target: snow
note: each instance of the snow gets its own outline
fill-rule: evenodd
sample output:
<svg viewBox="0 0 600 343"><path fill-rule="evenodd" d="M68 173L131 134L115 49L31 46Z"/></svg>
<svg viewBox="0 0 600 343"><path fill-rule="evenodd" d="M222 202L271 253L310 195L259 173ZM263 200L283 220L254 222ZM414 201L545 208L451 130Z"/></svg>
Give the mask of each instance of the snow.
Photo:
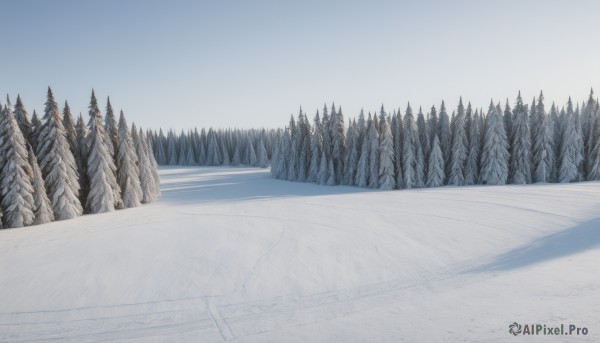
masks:
<svg viewBox="0 0 600 343"><path fill-rule="evenodd" d="M569 184L447 187L386 192L342 186L331 187L272 179L266 169L192 167L160 169L162 198L150 205L36 226L0 231L0 342L34 341L85 342L108 340L135 342L161 341L218 342L223 340L284 342L516 341L508 332L509 323L575 324L589 328L588 336L569 336L569 341L600 341L600 273L600 181ZM536 336L528 339L550 341L552 337Z"/></svg>

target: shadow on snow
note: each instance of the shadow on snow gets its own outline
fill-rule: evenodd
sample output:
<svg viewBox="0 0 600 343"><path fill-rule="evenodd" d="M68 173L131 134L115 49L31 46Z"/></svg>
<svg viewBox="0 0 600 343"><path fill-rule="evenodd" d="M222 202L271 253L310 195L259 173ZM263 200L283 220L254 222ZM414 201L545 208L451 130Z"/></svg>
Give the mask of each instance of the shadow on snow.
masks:
<svg viewBox="0 0 600 343"><path fill-rule="evenodd" d="M551 260L568 256L589 250L600 248L600 217L593 220L581 223L574 227L552 234L537 239L524 246L517 248L498 256L491 262L467 271L472 273L494 271L506 271L526 267Z"/></svg>

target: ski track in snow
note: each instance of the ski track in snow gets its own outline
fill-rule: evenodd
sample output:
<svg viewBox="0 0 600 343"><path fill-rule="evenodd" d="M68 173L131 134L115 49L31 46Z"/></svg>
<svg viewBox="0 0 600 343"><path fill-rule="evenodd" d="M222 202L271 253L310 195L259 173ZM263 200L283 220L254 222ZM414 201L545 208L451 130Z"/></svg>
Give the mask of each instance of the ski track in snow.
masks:
<svg viewBox="0 0 600 343"><path fill-rule="evenodd" d="M494 256L476 256L406 277L379 282L361 282L353 286L315 292L280 294L265 298L254 298L248 286L256 278L260 267L281 256L275 254L290 233L287 223L349 234L361 233L383 241L397 239L393 234L357 224L341 227L311 218L310 213L294 219L277 212L273 215L222 213L213 211L217 205L223 210L235 205L229 200L204 198L198 203L187 195L185 201L173 208L173 217L221 217L225 219L264 220L275 223L278 231L272 234L262 251L249 263L246 271L233 291L220 294L121 304L76 307L51 310L0 312L0 342L30 342L187 341L221 342L261 336L266 333L324 322L404 301L411 297L413 292L424 289L454 289L485 281L495 277L493 273L469 273L471 269ZM539 227L522 224L523 232L463 217L438 214L400 207L393 196L401 192L361 193L374 198L380 196L389 197L392 210L368 208L368 213L380 216L413 216L460 223L478 228L505 232L506 235L517 235L526 240L538 237L536 231ZM542 216L549 216L565 222L580 222L588 218L498 202L458 198L451 193L465 191L458 188L442 188L436 196L435 190L410 194L417 199L439 203L450 202L490 207ZM334 188L295 183L289 187L310 187L305 197L298 189L299 196L284 195L291 206L300 205L327 211L361 212L364 208L336 204L326 201L314 202L322 188L324 196L336 196ZM37 228L32 242L26 243L32 247L42 247L57 240L56 236L72 232L76 237L89 235L92 240L97 229L78 232L53 223L50 230L44 232L44 227ZM101 228L102 233L134 227L169 223L169 219L157 217L147 220L117 212L124 220L108 228ZM167 168L166 189L187 194L195 191L186 189L209 175L198 168L197 178L190 181L188 172L183 186L169 185L177 180L177 170ZM0 256L19 252L20 236L4 238L0 247ZM251 194L254 172L245 170L237 183L247 183L245 191ZM250 200L265 205L277 200L277 194L272 196L258 194ZM598 184L590 184L594 192L572 194L586 201L598 196ZM282 184L265 176L261 170L259 187L271 183ZM154 207L158 207L177 199L169 192ZM490 188L491 192L510 195L513 189ZM210 186L233 185L237 182L218 182ZM474 188L478 194L486 194L487 188ZM217 174L228 174L226 170L215 168ZM532 193L536 194L542 191L539 187L532 187ZM491 336L487 341L503 341ZM90 220L89 216L74 220ZM346 189L340 193L353 194ZM591 205L600 208L598 201ZM509 196L506 201L515 200ZM243 179L249 175L250 181Z"/></svg>

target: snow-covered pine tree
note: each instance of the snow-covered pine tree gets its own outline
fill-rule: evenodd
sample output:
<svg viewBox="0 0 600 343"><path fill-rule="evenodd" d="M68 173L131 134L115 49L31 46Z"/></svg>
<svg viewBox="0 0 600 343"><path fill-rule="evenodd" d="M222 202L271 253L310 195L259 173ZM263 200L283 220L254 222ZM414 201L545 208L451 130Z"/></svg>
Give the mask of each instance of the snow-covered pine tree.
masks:
<svg viewBox="0 0 600 343"><path fill-rule="evenodd" d="M508 151L511 152L511 145L513 140L512 135L512 134L514 115L510 107L509 103L509 99L507 98L506 100L505 107L503 115L503 120L507 138L509 145Z"/></svg>
<svg viewBox="0 0 600 343"><path fill-rule="evenodd" d="M438 128L437 132L439 139L445 166L445 174L448 178L450 174L451 149L452 147L452 135L450 125L450 119L448 115L446 110L444 101L442 101L438 122ZM445 184L447 181L445 179Z"/></svg>
<svg viewBox="0 0 600 343"><path fill-rule="evenodd" d="M85 204L89 190L89 180L87 175L88 149L86 140L87 134L87 127L80 112L77 122L76 129L76 143L74 157L79 177L79 184L80 186L79 197L81 204Z"/></svg>
<svg viewBox="0 0 600 343"><path fill-rule="evenodd" d="M155 200L159 198L161 194L160 185L160 180L158 170L158 165L155 159L151 144L149 142L146 136L145 136L140 127L140 137L145 152L150 163L150 171L154 182L151 184L155 187L152 191L154 197L153 200Z"/></svg>
<svg viewBox="0 0 600 343"><path fill-rule="evenodd" d="M469 134L469 145L467 159L465 169L465 185L473 185L479 183L480 166L481 144L481 131L479 115L477 110L476 110L470 125Z"/></svg>
<svg viewBox="0 0 600 343"><path fill-rule="evenodd" d="M428 165L427 180L426 187L438 187L443 186L445 177L444 172L444 164L443 157L438 136L434 134L433 142Z"/></svg>
<svg viewBox="0 0 600 343"><path fill-rule="evenodd" d="M405 188L410 189L417 186L417 144L419 144L419 139L418 130L411 110L410 104L408 104L404 118L404 137L402 154L403 160L402 167L403 165L403 174L404 178L403 183Z"/></svg>
<svg viewBox="0 0 600 343"><path fill-rule="evenodd" d="M419 134L419 138L421 145L423 156L425 160L424 166L426 171L427 167L427 160L429 156L431 148L431 141L429 135L428 126L424 115L421 108L419 108L419 112L417 116L417 121L416 121Z"/></svg>
<svg viewBox="0 0 600 343"><path fill-rule="evenodd" d="M178 165L183 166L188 165L187 163L188 149L191 147L188 143L188 137L182 129L182 132L180 133L178 141L179 141L179 152L180 150L179 156ZM223 152L225 153L227 150L224 144L223 146ZM229 159L227 155L227 163L224 163L224 165L228 165L229 163ZM225 157L224 155L224 159L225 161Z"/></svg>
<svg viewBox="0 0 600 343"><path fill-rule="evenodd" d="M540 183L547 183L552 181L553 170L555 165L554 138L554 129L552 123L552 118L545 113L543 93L541 91L535 109L535 113L532 114L534 125L532 128L532 154L533 182Z"/></svg>
<svg viewBox="0 0 600 343"><path fill-rule="evenodd" d="M465 127L465 110L462 102L462 98L461 96L459 103L453 126L453 135L450 166L450 173L448 181L449 185L461 186L465 184L465 167L468 153L467 149L468 145L467 135Z"/></svg>
<svg viewBox="0 0 600 343"><path fill-rule="evenodd" d="M394 157L393 136L390 127L385 119L380 120L380 126L381 134L379 148L379 188L383 190L391 190L395 188L394 167Z"/></svg>
<svg viewBox="0 0 600 343"><path fill-rule="evenodd" d="M266 168L267 166L267 153L264 145L262 139L259 141L258 150L258 166L261 168Z"/></svg>
<svg viewBox="0 0 600 343"><path fill-rule="evenodd" d="M224 166L228 166L232 163L230 163L229 153L227 148L224 143L222 146L222 157L223 157L222 161L222 165ZM186 150L187 148L187 144L185 148Z"/></svg>
<svg viewBox="0 0 600 343"><path fill-rule="evenodd" d="M94 92L92 91L91 99L89 109L90 118L88 122L88 126L89 132L87 136L87 145L89 149L87 171L90 182L90 189L87 200L86 207L91 213L99 213L112 211L116 208L122 207L121 192L115 176L116 170L115 166L106 142L107 138L101 115Z"/></svg>
<svg viewBox="0 0 600 343"><path fill-rule="evenodd" d="M36 127L37 143L36 155L43 175L48 196L51 201L55 219L58 220L70 219L80 215L84 212L78 197L80 188L75 160L70 150L65 131L57 106L49 86L48 91L44 117L45 123L39 127L39 131Z"/></svg>
<svg viewBox="0 0 600 343"><path fill-rule="evenodd" d="M42 124L35 110L34 110L32 115L31 126L31 133L29 142L32 147L36 152L37 150L37 144L40 131L42 127Z"/></svg>
<svg viewBox="0 0 600 343"><path fill-rule="evenodd" d="M355 174L357 170L358 156L358 148L357 146L358 134L356 130L357 127L356 122L352 123L352 121L348 127L346 138L346 149L344 161L344 171L343 184L350 185L354 185Z"/></svg>
<svg viewBox="0 0 600 343"><path fill-rule="evenodd" d="M75 128L75 123L72 116L70 108L66 100L63 111L63 125L65 129L65 132L68 143L72 153L75 154L77 136Z"/></svg>
<svg viewBox="0 0 600 343"><path fill-rule="evenodd" d="M156 155L157 162L161 165L167 165L168 163L168 158L167 156L165 144L164 145L165 137L163 132L160 128L157 143Z"/></svg>
<svg viewBox="0 0 600 343"><path fill-rule="evenodd" d="M8 228L14 228L26 226L32 224L34 219L34 209L33 188L31 183L32 171L28 161L28 153L25 140L19 128L13 113L11 106L6 106L4 111L0 129L0 150L3 156L4 162L0 174L1 205L3 214L3 227Z"/></svg>
<svg viewBox="0 0 600 343"><path fill-rule="evenodd" d="M23 135L25 140L29 143L31 139L32 132L32 128L30 120L28 114L20 97L18 94L17 98L16 103L14 107L14 115L20 129Z"/></svg>
<svg viewBox="0 0 600 343"><path fill-rule="evenodd" d="M322 143L323 140L322 135L322 130L321 123L318 110L314 118L313 130L311 140L311 156L307 180L309 182L317 182L318 178L320 157L321 157Z"/></svg>
<svg viewBox="0 0 600 343"><path fill-rule="evenodd" d="M592 147L588 156L587 167L587 179L590 181L600 181L600 115L598 112L598 108L596 108L592 117L593 121L592 128L589 133L590 137L588 140L588 144Z"/></svg>
<svg viewBox="0 0 600 343"><path fill-rule="evenodd" d="M529 120L526 107L523 102L520 91L519 92L513 112L512 135L512 153L510 157L510 173L509 179L512 183L519 184L524 184L531 183L531 134L529 126Z"/></svg>
<svg viewBox="0 0 600 343"><path fill-rule="evenodd" d="M361 130L366 131L362 133L363 138L360 152L357 167L354 184L359 187L367 187L369 180L369 167L370 143L368 139L367 124L365 124ZM359 130L361 127L359 124ZM361 135L359 133L359 138Z"/></svg>
<svg viewBox="0 0 600 343"><path fill-rule="evenodd" d="M289 128L290 136L290 145L289 149L290 155L289 155L287 175L287 180L293 181L297 181L298 177L299 148L298 150L299 143L298 132L296 125L295 120L291 115Z"/></svg>
<svg viewBox="0 0 600 343"><path fill-rule="evenodd" d="M329 159L328 173L327 173L329 177L326 183L327 186L333 186L336 184L335 179L335 173L334 168L333 159Z"/></svg>
<svg viewBox="0 0 600 343"><path fill-rule="evenodd" d="M118 153L119 141L118 142L119 137L116 118L111 104L109 96L107 99L105 120L105 132L107 136L106 142L107 148L116 165L116 157Z"/></svg>
<svg viewBox="0 0 600 343"><path fill-rule="evenodd" d="M366 138L369 142L369 172L368 176L369 182L369 188L375 189L379 188L379 134L377 128L378 126L377 115L374 115L372 120L369 121L368 126L368 130ZM370 119L370 113L369 116Z"/></svg>
<svg viewBox="0 0 600 343"><path fill-rule="evenodd" d="M330 178L328 167L329 165L325 151L323 151L321 155L320 163L319 166L318 179L318 183L325 186Z"/></svg>
<svg viewBox="0 0 600 343"><path fill-rule="evenodd" d="M238 147L239 146L236 146L234 154L232 161L232 165L235 166L240 166L241 164L240 153ZM275 159L276 157L275 156L279 156L280 152L279 144L277 144L278 147L274 155L272 170L272 173L274 173L274 175L277 175L277 170L273 169L277 164Z"/></svg>
<svg viewBox="0 0 600 343"><path fill-rule="evenodd" d="M167 137L167 149L168 161L168 165L177 165L179 159L178 156L179 152L178 152L176 139L175 135L172 130L169 130ZM215 165L219 165L221 164L221 160L219 157L219 163L213 164ZM218 145L215 145L215 149L219 149ZM216 154L219 155L220 157L220 154ZM214 139L214 134L213 137Z"/></svg>
<svg viewBox="0 0 600 343"><path fill-rule="evenodd" d="M248 146L249 164L250 166L255 167L257 166L258 162L255 150L249 138L248 139Z"/></svg>
<svg viewBox="0 0 600 343"><path fill-rule="evenodd" d="M400 189L403 188L404 177L403 176L402 159L403 161L402 153L403 131L403 120L399 109L393 117L392 124L392 132L394 141L394 167L396 188Z"/></svg>
<svg viewBox="0 0 600 343"><path fill-rule="evenodd" d="M117 181L121 190L121 196L124 206L128 208L140 206L143 195L140 182L140 173L138 165L139 161L126 120L122 111L120 111L120 116L118 126L118 138L117 142L118 146L116 158L117 158Z"/></svg>
<svg viewBox="0 0 600 343"><path fill-rule="evenodd" d="M574 118L576 134L576 141L578 154L581 156L577 166L578 168L578 177L576 181L581 181L585 180L585 167L584 169L585 163L584 159L585 153L585 146L583 138L583 131L581 118L579 109L579 105L578 103L576 109L573 114Z"/></svg>
<svg viewBox="0 0 600 343"><path fill-rule="evenodd" d="M561 114L562 126L562 141L559 161L558 178L558 182L563 183L574 182L579 180L579 166L582 160L582 154L580 150L579 140L581 137L578 133L575 124L575 116L571 99L570 97L567 106L567 110L564 114Z"/></svg>
<svg viewBox="0 0 600 343"><path fill-rule="evenodd" d="M481 183L489 185L499 185L506 184L508 177L508 171L509 155L507 150L508 144L503 118L499 106L495 106L491 101L485 123L486 127L484 132L483 145L481 160Z"/></svg>
<svg viewBox="0 0 600 343"><path fill-rule="evenodd" d="M144 134L142 130L139 130L139 135L135 124L132 124L131 132L132 134L132 140L135 146L136 154L138 158L138 166L140 186L142 193L141 203L149 203L155 200L155 191L156 189L155 180L152 174L152 166L149 157L150 156L149 152L144 145Z"/></svg>
<svg viewBox="0 0 600 343"><path fill-rule="evenodd" d="M47 195L45 185L34 153L32 148L28 143L28 161L31 167L32 173L33 203L33 211L34 217L32 225L37 225L50 222L54 220L54 216L51 203Z"/></svg>

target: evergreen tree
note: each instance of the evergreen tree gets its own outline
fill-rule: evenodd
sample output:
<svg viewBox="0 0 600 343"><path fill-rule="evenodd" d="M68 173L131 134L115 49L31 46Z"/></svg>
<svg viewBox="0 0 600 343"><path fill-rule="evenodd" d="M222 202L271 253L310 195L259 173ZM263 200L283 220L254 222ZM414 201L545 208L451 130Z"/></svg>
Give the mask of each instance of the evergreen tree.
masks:
<svg viewBox="0 0 600 343"><path fill-rule="evenodd" d="M78 198L80 188L75 161L73 155L70 150L65 131L58 109L58 106L54 99L51 89L48 88L47 99L44 118L45 122L37 131L36 127L38 141L36 154L45 183L48 196L51 201L55 219L58 220L70 219L81 215L83 211L81 204Z"/></svg>
<svg viewBox="0 0 600 343"><path fill-rule="evenodd" d="M532 150L533 156L532 158L533 162L533 182L540 183L547 183L552 181L553 170L555 165L554 144L554 129L552 123L552 119L546 115L543 102L544 98L541 91L534 111L532 114L534 125L532 128L532 136L533 146Z"/></svg>
<svg viewBox="0 0 600 343"><path fill-rule="evenodd" d="M116 169L106 142L108 136L103 125L101 115L94 92L92 91L91 99L89 109L90 118L88 122L88 126L89 132L86 139L89 152L87 170L90 183L90 188L87 200L86 207L91 213L99 213L112 211L116 208L122 207L122 201L120 196L121 190L115 177Z"/></svg>
<svg viewBox="0 0 600 343"><path fill-rule="evenodd" d="M18 94L17 98L16 103L14 107L14 115L19 127L26 142L30 143L32 138L32 126L28 114L20 97Z"/></svg>
<svg viewBox="0 0 600 343"><path fill-rule="evenodd" d="M259 141L258 150L258 166L261 168L266 168L267 166L267 153L264 145L262 139Z"/></svg>
<svg viewBox="0 0 600 343"><path fill-rule="evenodd" d="M395 188L394 167L394 155L393 138L390 127L385 119L384 120L380 120L381 136L379 148L379 187L383 190L390 190Z"/></svg>
<svg viewBox="0 0 600 343"><path fill-rule="evenodd" d="M119 136L118 132L116 119L113 110L109 97L107 97L106 113L105 118L105 130L107 137L106 142L107 148L110 154L115 162L118 154L119 140Z"/></svg>
<svg viewBox="0 0 600 343"><path fill-rule="evenodd" d="M462 96L459 101L458 108L453 127L453 136L450 167L450 174L448 184L457 186L461 186L465 184L465 167L468 153L467 150L468 141L465 126L465 110L462 101Z"/></svg>
<svg viewBox="0 0 600 343"><path fill-rule="evenodd" d="M403 174L404 178L403 183L406 188L410 189L417 186L417 145L419 142L418 130L412 112L412 110L409 103L404 118L404 137L402 154L403 160ZM443 104L442 107L444 109Z"/></svg>
<svg viewBox="0 0 600 343"><path fill-rule="evenodd" d="M63 125L65 129L65 132L68 143L72 153L75 154L77 136L76 132L73 118L67 101L65 101L63 112Z"/></svg>
<svg viewBox="0 0 600 343"><path fill-rule="evenodd" d="M32 177L33 199L33 215L34 213L33 225L43 224L54 221L54 216L51 203L47 195L43 179L35 156L32 147L28 144L28 161L31 167L33 178Z"/></svg>
<svg viewBox="0 0 600 343"><path fill-rule="evenodd" d="M39 134L41 130L42 126L42 124L35 110L34 110L32 115L31 126L31 133L29 142L32 147L36 152L37 150L37 145Z"/></svg>
<svg viewBox="0 0 600 343"><path fill-rule="evenodd" d="M356 122L349 124L348 130L346 136L346 154L344 160L344 171L343 184L350 185L354 185L355 174L357 170L358 156L358 148L357 146L358 134L356 130ZM392 167L392 173L393 171L393 165Z"/></svg>
<svg viewBox="0 0 600 343"><path fill-rule="evenodd" d="M355 177L355 184L359 187L367 187L369 180L368 176L369 174L369 167L370 143L367 137L367 133L362 134L364 138L362 143L360 155L357 166L357 169ZM362 130L367 131L366 126Z"/></svg>
<svg viewBox="0 0 600 343"><path fill-rule="evenodd" d="M402 156L403 128L403 122L399 109L392 121L392 131L394 142L394 160L395 164L394 166L396 187L400 190L403 186L403 182L404 182L402 162L403 158Z"/></svg>
<svg viewBox="0 0 600 343"><path fill-rule="evenodd" d="M369 183L369 188L375 189L379 188L379 135L377 130L378 124L376 120L377 116L373 115L373 120L369 121L368 126L367 139L369 142L369 171L368 175Z"/></svg>
<svg viewBox="0 0 600 343"><path fill-rule="evenodd" d="M327 183L329 179L330 179L328 170L328 166L329 164L327 160L327 156L325 152L323 150L320 162L318 177L318 183L322 185L328 184Z"/></svg>
<svg viewBox="0 0 600 343"><path fill-rule="evenodd" d="M123 111L121 111L118 126L118 137L117 141L118 146L117 161L117 181L121 190L121 196L124 206L128 208L140 206L143 195L140 182L139 162L128 126L124 116Z"/></svg>
<svg viewBox="0 0 600 343"><path fill-rule="evenodd" d="M321 123L318 110L314 118L313 131L311 141L311 156L307 181L312 182L317 182L318 178L319 170L319 164L322 151L322 145L323 141Z"/></svg>
<svg viewBox="0 0 600 343"><path fill-rule="evenodd" d="M506 184L508 177L508 163L509 155L507 150L508 142L500 108L491 102L485 123L486 127L484 133L483 146L481 160L481 180L482 184L493 185L499 185Z"/></svg>
<svg viewBox="0 0 600 343"><path fill-rule="evenodd" d="M236 147L233 158L232 163L233 166L240 166L241 163L239 150L237 146ZM278 156L277 152L274 156ZM276 165L276 163L274 163L274 165L272 167ZM276 160L272 161L275 162L275 161Z"/></svg>
<svg viewBox="0 0 600 343"><path fill-rule="evenodd" d="M516 184L524 184L531 183L531 135L529 125L529 120L526 107L523 103L520 91L519 93L514 110L514 120L512 124L512 153L510 159L511 164L510 169L512 174L511 181Z"/></svg>
<svg viewBox="0 0 600 343"><path fill-rule="evenodd" d="M427 176L427 180L426 187L439 187L443 185L445 177L444 172L444 164L442 152L440 146L439 139L436 133L434 136L431 152L429 159Z"/></svg>
<svg viewBox="0 0 600 343"><path fill-rule="evenodd" d="M87 175L88 149L86 140L87 134L87 129L81 113L78 118L76 129L76 144L74 156L79 177L79 186L80 184L79 199L81 204L85 204L89 190L89 180Z"/></svg>
<svg viewBox="0 0 600 343"><path fill-rule="evenodd" d="M438 124L438 129L437 133L439 137L442 154L444 159L445 171L445 175L448 176L450 175L450 170L451 152L452 142L451 135L450 120L446 110L444 101L442 101L439 117Z"/></svg>
<svg viewBox="0 0 600 343"><path fill-rule="evenodd" d="M159 187L157 178L154 177L153 172L153 167L151 157L152 155L148 149L152 147L144 143L145 139L143 131L140 128L139 133L134 123L131 130L132 134L132 140L135 146L136 154L138 158L138 163L139 179L142 192L142 196L141 203L149 203L153 201L157 198L157 188Z"/></svg>
<svg viewBox="0 0 600 343"><path fill-rule="evenodd" d="M480 164L481 144L481 130L479 116L478 112L476 111L470 126L469 133L469 145L467 159L465 169L465 185L473 185L479 183Z"/></svg>
<svg viewBox="0 0 600 343"><path fill-rule="evenodd" d="M560 160L558 174L558 182L565 183L578 181L579 177L579 166L582 159L582 155L580 149L579 140L581 137L576 130L574 113L571 99L569 99L566 113L560 117L562 117L562 141L560 155Z"/></svg>
<svg viewBox="0 0 600 343"><path fill-rule="evenodd" d="M3 215L3 227L14 228L25 226L32 224L34 220L34 209L33 188L31 182L32 171L28 161L28 154L25 140L19 128L13 113L11 106L6 106L4 111L0 129L0 149L4 161L3 166L0 172L1 204Z"/></svg>

